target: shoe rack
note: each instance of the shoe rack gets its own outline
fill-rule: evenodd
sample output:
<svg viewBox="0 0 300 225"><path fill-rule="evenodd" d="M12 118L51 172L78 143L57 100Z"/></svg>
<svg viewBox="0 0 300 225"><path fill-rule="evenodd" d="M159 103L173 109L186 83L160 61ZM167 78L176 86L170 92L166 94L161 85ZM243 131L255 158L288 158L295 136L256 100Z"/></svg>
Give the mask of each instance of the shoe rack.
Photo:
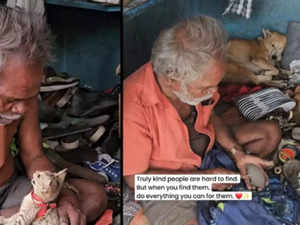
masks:
<svg viewBox="0 0 300 225"><path fill-rule="evenodd" d="M46 8L47 20L50 25L52 31L56 37L56 60L52 65L57 72L66 72L72 76L80 78L81 82L93 88L101 91L116 86L120 82L119 78L115 74L115 70L120 62L120 41L121 19L121 13L120 6L109 6L104 4L81 0L46 0Z"/></svg>
<svg viewBox="0 0 300 225"><path fill-rule="evenodd" d="M45 0L46 4L57 5L68 7L70 7L86 9L101 11L108 12L119 12L121 11L120 6L116 6L103 4L90 1L78 0Z"/></svg>

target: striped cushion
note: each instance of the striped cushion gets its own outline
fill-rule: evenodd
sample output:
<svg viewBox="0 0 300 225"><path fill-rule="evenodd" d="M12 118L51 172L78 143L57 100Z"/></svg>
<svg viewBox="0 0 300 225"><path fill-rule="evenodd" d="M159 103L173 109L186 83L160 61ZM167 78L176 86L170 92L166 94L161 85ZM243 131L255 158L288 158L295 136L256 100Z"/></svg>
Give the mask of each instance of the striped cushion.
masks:
<svg viewBox="0 0 300 225"><path fill-rule="evenodd" d="M267 88L251 94L249 95L243 96L236 101L236 104L240 112L249 120L256 120L277 109L280 108L287 112L294 108L296 104L295 101L283 93L279 89L273 88Z"/></svg>

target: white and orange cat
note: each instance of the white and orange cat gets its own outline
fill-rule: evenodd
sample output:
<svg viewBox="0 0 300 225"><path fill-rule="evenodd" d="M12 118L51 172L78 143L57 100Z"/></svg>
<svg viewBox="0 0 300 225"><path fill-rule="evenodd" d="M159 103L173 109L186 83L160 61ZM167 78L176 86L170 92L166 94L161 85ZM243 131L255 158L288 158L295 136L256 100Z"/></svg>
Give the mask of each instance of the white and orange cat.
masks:
<svg viewBox="0 0 300 225"><path fill-rule="evenodd" d="M9 218L1 217L0 215L0 225L61 225L69 223L62 218L59 218L58 213L55 202L61 190L64 185L64 181L67 174L67 168L56 173L48 171L38 171L34 173L31 182L33 187L33 191L26 195L23 200L21 204L19 212L15 214Z"/></svg>

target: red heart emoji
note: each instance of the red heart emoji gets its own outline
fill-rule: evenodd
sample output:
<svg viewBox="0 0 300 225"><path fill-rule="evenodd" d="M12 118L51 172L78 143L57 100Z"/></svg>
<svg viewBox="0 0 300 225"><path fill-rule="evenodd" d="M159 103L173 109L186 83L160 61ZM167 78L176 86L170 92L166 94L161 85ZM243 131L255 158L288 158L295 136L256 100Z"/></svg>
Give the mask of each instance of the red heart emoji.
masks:
<svg viewBox="0 0 300 225"><path fill-rule="evenodd" d="M240 199L241 198L243 194L241 193L236 193L235 195L237 199Z"/></svg>

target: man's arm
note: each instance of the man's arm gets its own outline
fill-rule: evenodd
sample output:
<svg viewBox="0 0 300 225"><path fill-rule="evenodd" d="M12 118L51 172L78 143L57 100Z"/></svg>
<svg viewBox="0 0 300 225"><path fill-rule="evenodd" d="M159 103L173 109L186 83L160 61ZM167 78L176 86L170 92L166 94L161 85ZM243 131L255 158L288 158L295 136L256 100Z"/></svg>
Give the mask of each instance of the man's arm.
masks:
<svg viewBox="0 0 300 225"><path fill-rule="evenodd" d="M220 117L216 115L216 114L214 111L212 112L211 121L214 127L216 134L216 141L227 151L231 154L234 159L235 155L236 152L232 152L232 149L235 149L237 151L242 151L242 148L238 143L233 134L230 130L224 123Z"/></svg>
<svg viewBox="0 0 300 225"><path fill-rule="evenodd" d="M156 170L150 169L150 162L152 151L153 144L152 135L146 119L144 108L140 105L137 104L125 99L124 108L123 128L124 132L123 137L123 160L124 164L123 169L124 174L132 174L130 175L125 175L124 178L125 181L131 189L134 189L134 174L179 174L237 174L234 172L226 169L220 168L213 169L209 170L192 170L188 171L178 170ZM214 184L212 189L223 190L233 184ZM125 96L126 98L126 92L124 92Z"/></svg>
<svg viewBox="0 0 300 225"><path fill-rule="evenodd" d="M54 171L55 169L51 162L50 162L42 151L41 146L41 135L38 118L38 100L39 99L35 98L28 101L28 110L25 114L19 130L20 142L21 148L20 155L21 157L27 172L27 175L31 178L34 172L38 170L47 170Z"/></svg>
<svg viewBox="0 0 300 225"><path fill-rule="evenodd" d="M42 151L41 139L41 135L38 118L38 100L39 99L35 98L29 101L28 110L25 114L23 120L21 124L19 133L20 135L21 153L21 157L27 171L28 176L32 177L33 173L38 170L46 170L55 171L55 168ZM85 225L85 217L79 209L79 202L77 196L71 190L63 189L58 203L60 216L67 218L69 218L71 225Z"/></svg>
<svg viewBox="0 0 300 225"><path fill-rule="evenodd" d="M244 152L243 148L234 137L234 135L223 122L221 118L216 115L213 111L212 118L212 123L215 129L216 133L216 139L221 146L228 152L229 152L235 162L237 167L239 170L241 174L241 176L244 180L249 190L250 189L254 189L256 188L251 186L250 180L247 174L247 166L250 164L254 164L262 168L269 168L273 166L273 164L271 161L267 161L262 159L255 156L249 155ZM267 182L268 182L268 177L265 172L264 174Z"/></svg>

